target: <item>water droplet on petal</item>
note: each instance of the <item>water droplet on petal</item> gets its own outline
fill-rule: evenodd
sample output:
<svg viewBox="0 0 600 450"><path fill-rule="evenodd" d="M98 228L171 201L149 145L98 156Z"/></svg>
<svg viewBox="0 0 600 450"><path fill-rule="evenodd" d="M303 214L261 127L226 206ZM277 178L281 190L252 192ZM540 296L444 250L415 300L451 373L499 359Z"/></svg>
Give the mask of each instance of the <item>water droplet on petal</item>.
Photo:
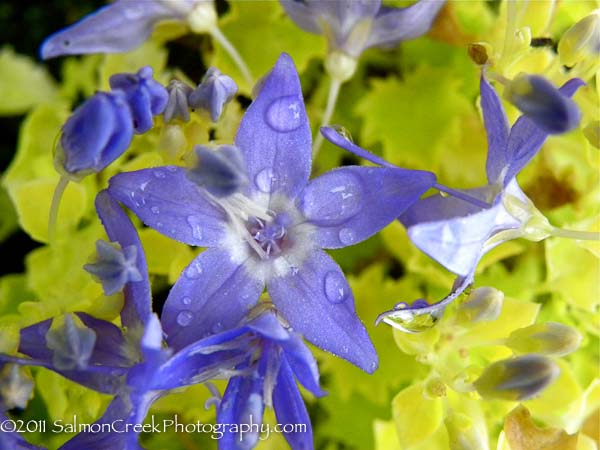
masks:
<svg viewBox="0 0 600 450"><path fill-rule="evenodd" d="M199 278L202 273L202 268L201 264L197 261L193 261L185 270L185 276L189 278L190 279L195 279Z"/></svg>
<svg viewBox="0 0 600 450"><path fill-rule="evenodd" d="M352 229L348 228L344 228L339 232L338 236L341 243L345 245L350 245L356 242L357 240L356 234Z"/></svg>
<svg viewBox="0 0 600 450"><path fill-rule="evenodd" d="M405 332L414 334L426 331L434 327L438 320L435 316L430 313L419 314L409 309L405 310L401 309L389 315L386 319L390 325Z"/></svg>
<svg viewBox="0 0 600 450"><path fill-rule="evenodd" d="M182 300L181 300L184 305L189 305L193 302L192 301L191 297L183 297Z"/></svg>
<svg viewBox="0 0 600 450"><path fill-rule="evenodd" d="M189 325L191 322L193 318L193 314L191 311L187 310L182 310L177 316L177 322L179 325L184 327Z"/></svg>
<svg viewBox="0 0 600 450"><path fill-rule="evenodd" d="M333 303L341 303L347 298L350 291L349 287L344 277L340 272L334 271L329 271L325 276L324 282L324 286L325 294L328 300Z"/></svg>
<svg viewBox="0 0 600 450"><path fill-rule="evenodd" d="M155 170L154 169L153 174L156 178L161 179L165 178L166 175L161 171L157 170Z"/></svg>
<svg viewBox="0 0 600 450"><path fill-rule="evenodd" d="M351 134L350 131L341 125L334 124L329 127L333 129L343 137L350 142L354 142Z"/></svg>
<svg viewBox="0 0 600 450"><path fill-rule="evenodd" d="M254 180L257 187L261 192L267 193L271 192L276 179L273 172L271 168L266 168L257 173Z"/></svg>
<svg viewBox="0 0 600 450"><path fill-rule="evenodd" d="M160 211L159 207L155 206L154 205L151 209L151 212L154 214L159 214L160 212Z"/></svg>
<svg viewBox="0 0 600 450"><path fill-rule="evenodd" d="M300 127L305 121L305 115L302 102L298 97L293 95L281 97L273 101L266 111L265 119L268 125L276 131L283 132L290 132Z"/></svg>
<svg viewBox="0 0 600 450"><path fill-rule="evenodd" d="M195 216L191 215L193 216L188 216L186 220L188 224L192 229L192 234L194 238L198 240L202 240L203 236L202 229L202 219L197 216Z"/></svg>
<svg viewBox="0 0 600 450"><path fill-rule="evenodd" d="M223 330L223 326L221 322L217 322L217 323L213 325L211 329L213 333L217 333Z"/></svg>
<svg viewBox="0 0 600 450"><path fill-rule="evenodd" d="M140 185L140 189L142 192L146 192L145 191L149 183L149 181L147 181L143 183Z"/></svg>

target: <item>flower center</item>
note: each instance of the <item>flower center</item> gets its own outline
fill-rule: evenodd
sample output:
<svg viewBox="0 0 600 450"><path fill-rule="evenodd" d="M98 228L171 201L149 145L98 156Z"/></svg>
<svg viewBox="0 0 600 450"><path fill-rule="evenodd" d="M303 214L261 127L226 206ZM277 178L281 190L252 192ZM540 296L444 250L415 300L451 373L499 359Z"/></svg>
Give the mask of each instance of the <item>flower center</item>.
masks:
<svg viewBox="0 0 600 450"><path fill-rule="evenodd" d="M279 256L282 252L287 231L284 220L282 220L282 216L277 216L273 221L267 222L255 217L251 218L247 223L247 228L249 233L257 244L265 252L262 254L258 254L264 259Z"/></svg>

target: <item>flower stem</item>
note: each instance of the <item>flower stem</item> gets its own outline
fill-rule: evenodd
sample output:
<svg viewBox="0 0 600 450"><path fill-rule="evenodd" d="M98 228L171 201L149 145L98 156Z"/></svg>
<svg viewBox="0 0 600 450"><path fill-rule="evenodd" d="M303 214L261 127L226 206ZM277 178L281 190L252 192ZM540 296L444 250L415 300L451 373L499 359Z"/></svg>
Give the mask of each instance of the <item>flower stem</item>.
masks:
<svg viewBox="0 0 600 450"><path fill-rule="evenodd" d="M319 130L323 126L327 125L331 119L333 115L342 83L339 79L331 78L330 83L328 97L326 107L321 120L321 126L317 130L314 140L312 155L314 160L316 158L324 139Z"/></svg>
<svg viewBox="0 0 600 450"><path fill-rule="evenodd" d="M240 71L244 78L248 84L251 90L254 85L254 81L252 76L246 64L243 59L239 53L233 45L222 32L217 26L213 26L210 31L211 36L219 43L230 56Z"/></svg>
<svg viewBox="0 0 600 450"><path fill-rule="evenodd" d="M52 200L49 212L48 233L48 239L49 243L53 243L56 229L56 224L61 200L65 190L69 182L68 178L64 176L61 176L55 189Z"/></svg>
<svg viewBox="0 0 600 450"><path fill-rule="evenodd" d="M591 232L574 230L570 230L553 227L551 233L552 236L556 237L560 237L578 240L587 240L600 241L600 232Z"/></svg>
<svg viewBox="0 0 600 450"><path fill-rule="evenodd" d="M492 207L492 205L477 198L465 193L448 187L438 183L437 183L432 186L439 191L453 196L466 202L485 209L488 209Z"/></svg>

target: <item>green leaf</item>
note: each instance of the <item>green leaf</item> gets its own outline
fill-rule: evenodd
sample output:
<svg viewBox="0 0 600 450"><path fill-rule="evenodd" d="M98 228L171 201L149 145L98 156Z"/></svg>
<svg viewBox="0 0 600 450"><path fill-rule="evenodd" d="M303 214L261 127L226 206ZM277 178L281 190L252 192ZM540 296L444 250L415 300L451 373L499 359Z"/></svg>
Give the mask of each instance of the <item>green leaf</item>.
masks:
<svg viewBox="0 0 600 450"><path fill-rule="evenodd" d="M278 2L231 2L229 13L222 19L219 25L223 33L232 43L249 66L253 77L257 80L271 70L280 54L285 51L290 54L299 72L303 71L311 58L325 56L325 40L323 36L315 35L301 31L286 15ZM247 84L229 56L219 44L214 42L215 49L211 64L234 79L242 92L249 94L252 87ZM249 30L260 30L253 39L249 39Z"/></svg>
<svg viewBox="0 0 600 450"><path fill-rule="evenodd" d="M21 114L38 104L54 100L57 95L57 90L54 82L43 66L39 66L31 59L25 56L17 54L9 47L5 47L0 50L0 99L0 115L12 115Z"/></svg>

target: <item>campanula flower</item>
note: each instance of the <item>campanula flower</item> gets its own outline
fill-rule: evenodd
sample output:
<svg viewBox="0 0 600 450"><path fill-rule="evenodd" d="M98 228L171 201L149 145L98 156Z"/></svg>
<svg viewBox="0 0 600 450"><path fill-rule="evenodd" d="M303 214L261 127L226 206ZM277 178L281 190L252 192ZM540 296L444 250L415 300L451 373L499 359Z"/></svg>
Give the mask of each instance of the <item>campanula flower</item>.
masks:
<svg viewBox="0 0 600 450"><path fill-rule="evenodd" d="M203 78L202 81L194 91L188 97L189 103L192 108L196 108L204 110L208 112L213 122L218 122L224 107L235 95L238 89L236 83L228 76L223 74L216 68L210 67Z"/></svg>
<svg viewBox="0 0 600 450"><path fill-rule="evenodd" d="M192 26L194 22L202 22L204 16L210 16L211 10L216 21L213 2L209 0L148 0L144 1L128 0L118 0L113 3L98 10L72 25L52 35L46 39L41 48L40 52L43 59L51 58L63 55L70 55L96 53L112 53L125 52L136 48L149 38L157 23L168 20L186 21Z"/></svg>
<svg viewBox="0 0 600 450"><path fill-rule="evenodd" d="M451 196L433 195L417 202L398 218L407 229L409 238L420 249L458 277L449 296L434 305L403 305L402 309L384 313L378 318L394 326L394 316L402 319L417 313L440 313L446 305L463 292L473 281L476 267L483 255L503 242L521 237L538 241L551 235L553 228L522 191L517 183L516 176L538 152L549 134L540 128L528 117L523 115L510 127L500 99L483 75L481 81L481 106L488 139L488 155L486 165L488 184L483 187L465 190L470 196L491 204L487 209ZM571 97L583 83L580 79L572 79L560 88L561 95Z"/></svg>
<svg viewBox="0 0 600 450"><path fill-rule="evenodd" d="M335 1L303 0L279 0L287 13L296 24L307 32L326 35L331 52L339 51L357 59L364 50L371 47L391 47L402 41L416 38L426 33L431 27L436 16L445 2L441 0L421 0L406 8L398 8L382 6L380 0Z"/></svg>
<svg viewBox="0 0 600 450"><path fill-rule="evenodd" d="M570 131L578 126L581 118L581 112L573 100L556 88L546 78L536 75L521 74L507 84L503 95L512 103L527 117L548 134L558 134Z"/></svg>
<svg viewBox="0 0 600 450"><path fill-rule="evenodd" d="M190 120L190 107L188 99L190 94L193 92L193 88L189 86L185 83L178 80L172 80L167 87L168 95L168 101L163 113L163 116L165 123L169 123L174 119L178 119L187 122Z"/></svg>
<svg viewBox="0 0 600 450"><path fill-rule="evenodd" d="M116 90L120 90L124 92L131 111L134 130L137 134L141 134L151 129L153 125L153 116L160 114L165 110L169 97L167 90L159 83L153 79L153 69L149 66L145 66L138 71L137 74L115 74L110 77L109 82L111 89Z"/></svg>
<svg viewBox="0 0 600 450"><path fill-rule="evenodd" d="M392 170L387 168L347 167L334 170L309 181L311 166L311 137L297 72L290 57L284 53L265 80L260 91L242 119L235 141L245 160L243 169L249 182L246 187L221 199L191 180L185 167L165 167L120 174L110 180L109 194L129 208L146 224L167 236L190 245L208 247L185 270L170 292L163 310L162 321L169 345L179 349L215 332L235 326L256 303L266 286L273 303L294 329L311 342L371 372L377 367L377 356L364 327L356 315L352 292L340 268L321 248L343 248L370 237L398 216L435 182L435 176L427 172Z"/></svg>
<svg viewBox="0 0 600 450"><path fill-rule="evenodd" d="M121 155L128 148L133 136L133 126L131 113L125 93L118 91L109 93L99 92L95 94L75 110L63 126L60 140L55 153L55 165L58 171L69 178L78 179L86 175L99 172Z"/></svg>

